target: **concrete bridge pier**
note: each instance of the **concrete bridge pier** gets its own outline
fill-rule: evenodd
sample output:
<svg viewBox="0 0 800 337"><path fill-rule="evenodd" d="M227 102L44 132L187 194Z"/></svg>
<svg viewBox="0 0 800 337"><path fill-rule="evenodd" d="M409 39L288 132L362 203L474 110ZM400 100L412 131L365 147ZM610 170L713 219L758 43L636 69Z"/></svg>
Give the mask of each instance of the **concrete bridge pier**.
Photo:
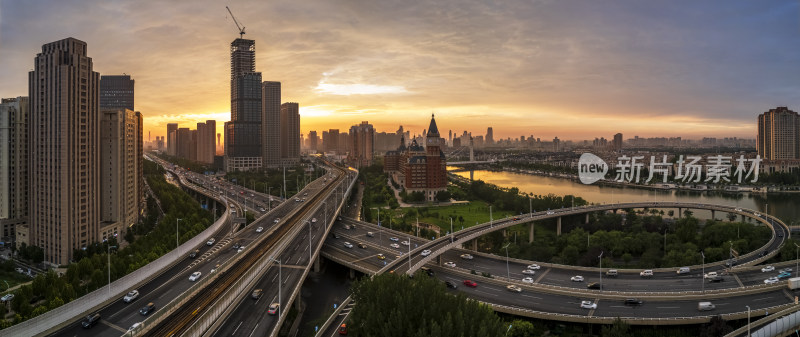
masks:
<svg viewBox="0 0 800 337"><path fill-rule="evenodd" d="M560 236L562 231L562 219L563 218L559 217L557 219L557 236Z"/></svg>
<svg viewBox="0 0 800 337"><path fill-rule="evenodd" d="M741 222L745 222L746 220L744 215L741 215Z"/></svg>
<svg viewBox="0 0 800 337"><path fill-rule="evenodd" d="M529 225L529 243L533 243L534 239L534 222L530 222Z"/></svg>
<svg viewBox="0 0 800 337"><path fill-rule="evenodd" d="M302 312L302 300L299 299L303 298L301 296L301 289L298 289L297 296L296 296L293 304L294 304L296 310Z"/></svg>
<svg viewBox="0 0 800 337"><path fill-rule="evenodd" d="M507 229L503 229L502 232L504 238L507 238L508 237L507 233Z"/></svg>
<svg viewBox="0 0 800 337"><path fill-rule="evenodd" d="M436 259L437 263L438 266L442 266L442 256L440 255L438 255Z"/></svg>
<svg viewBox="0 0 800 337"><path fill-rule="evenodd" d="M350 270L349 268L349 277L350 279L354 279L355 277L355 270L351 268Z"/></svg>
<svg viewBox="0 0 800 337"><path fill-rule="evenodd" d="M715 218L715 210L711 210L711 219L714 220Z"/></svg>
<svg viewBox="0 0 800 337"><path fill-rule="evenodd" d="M477 238L472 240L472 250L477 252L478 248L478 243Z"/></svg>
<svg viewBox="0 0 800 337"><path fill-rule="evenodd" d="M682 216L682 208L678 208L678 216L676 217L681 218Z"/></svg>
<svg viewBox="0 0 800 337"><path fill-rule="evenodd" d="M589 223L589 215L588 211L585 215L585 224L588 225Z"/></svg>
<svg viewBox="0 0 800 337"><path fill-rule="evenodd" d="M474 170L470 170L470 181L474 181Z"/></svg>
<svg viewBox="0 0 800 337"><path fill-rule="evenodd" d="M321 257L320 256L316 256L318 257L314 260L313 267L313 271L316 273L320 272L320 261Z"/></svg>
<svg viewBox="0 0 800 337"><path fill-rule="evenodd" d="M614 209L612 210L615 215L617 213L617 209Z"/></svg>

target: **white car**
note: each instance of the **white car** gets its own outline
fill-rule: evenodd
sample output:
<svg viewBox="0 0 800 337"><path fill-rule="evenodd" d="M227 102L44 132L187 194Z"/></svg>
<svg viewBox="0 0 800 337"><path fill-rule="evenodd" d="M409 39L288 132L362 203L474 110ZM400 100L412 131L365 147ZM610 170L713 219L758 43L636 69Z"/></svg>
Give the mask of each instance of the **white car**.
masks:
<svg viewBox="0 0 800 337"><path fill-rule="evenodd" d="M189 281L193 281L192 282L196 281L201 277L202 273L198 271L199 272L196 272L192 273L190 277L189 276Z"/></svg>
<svg viewBox="0 0 800 337"><path fill-rule="evenodd" d="M124 296L123 301L127 303L129 303L138 298L139 294L138 290L132 290Z"/></svg>
<svg viewBox="0 0 800 337"><path fill-rule="evenodd" d="M311 222L314 223L318 222L317 221L317 219L316 218L312 218Z"/></svg>
<svg viewBox="0 0 800 337"><path fill-rule="evenodd" d="M399 244L395 243L391 243L393 244L390 244L390 247L398 249L400 248Z"/></svg>
<svg viewBox="0 0 800 337"><path fill-rule="evenodd" d="M516 292L518 293L522 292L522 291L521 287L514 285L508 285L506 286L507 290L508 290L512 292Z"/></svg>
<svg viewBox="0 0 800 337"><path fill-rule="evenodd" d="M547 211L546 215L547 213L547 215L551 215L555 213L552 211Z"/></svg>
<svg viewBox="0 0 800 337"><path fill-rule="evenodd" d="M473 258L473 256L469 254L463 254L459 256L463 259L470 260L474 259Z"/></svg>
<svg viewBox="0 0 800 337"><path fill-rule="evenodd" d="M410 242L408 241L402 241L401 244L405 246L409 246L410 244Z"/></svg>
<svg viewBox="0 0 800 337"><path fill-rule="evenodd" d="M280 218L277 218L273 220L274 223L278 223L280 220Z"/></svg>
<svg viewBox="0 0 800 337"><path fill-rule="evenodd" d="M15 296L16 295L10 293L5 295L1 298L0 297L0 301L5 302L12 301Z"/></svg>
<svg viewBox="0 0 800 337"><path fill-rule="evenodd" d="M392 241L397 242L400 240L396 237L390 237L389 240Z"/></svg>
<svg viewBox="0 0 800 337"><path fill-rule="evenodd" d="M211 246L215 243L215 239L214 238L210 238L207 242L206 244L209 246Z"/></svg>
<svg viewBox="0 0 800 337"><path fill-rule="evenodd" d="M580 308L591 309L595 309L597 308L597 304L590 301L582 301L580 305L582 307Z"/></svg>
<svg viewBox="0 0 800 337"><path fill-rule="evenodd" d="M526 269L522 271L522 274L530 275L534 275L535 273L535 271L530 269Z"/></svg>
<svg viewBox="0 0 800 337"><path fill-rule="evenodd" d="M237 253L241 253L245 248L245 246L241 246L237 251Z"/></svg>
<svg viewBox="0 0 800 337"><path fill-rule="evenodd" d="M528 265L527 268L533 270L539 270L541 267L537 264L530 264L532 265Z"/></svg>
<svg viewBox="0 0 800 337"><path fill-rule="evenodd" d="M761 269L762 272L770 272L775 270L775 267L770 265L767 266Z"/></svg>
<svg viewBox="0 0 800 337"><path fill-rule="evenodd" d="M534 282L533 278L529 277L526 277L522 279L522 282L525 283L529 284L533 284Z"/></svg>
<svg viewBox="0 0 800 337"><path fill-rule="evenodd" d="M774 284L779 282L779 281L778 277L771 277L765 280L764 281L765 284Z"/></svg>
<svg viewBox="0 0 800 337"><path fill-rule="evenodd" d="M256 230L257 233L259 233L263 232L264 228L262 227L258 227Z"/></svg>
<svg viewBox="0 0 800 337"><path fill-rule="evenodd" d="M719 275L718 274L717 272L709 272L704 275L704 277L705 279L714 278Z"/></svg>
<svg viewBox="0 0 800 337"><path fill-rule="evenodd" d="M454 268L456 267L456 264L454 262L450 261L444 263L444 266Z"/></svg>
<svg viewBox="0 0 800 337"><path fill-rule="evenodd" d="M571 281L576 282L583 282L585 277L577 275L579 276L575 276L571 277Z"/></svg>
<svg viewBox="0 0 800 337"><path fill-rule="evenodd" d="M643 277L649 277L653 276L653 271L651 270L644 270L640 272L640 276Z"/></svg>
<svg viewBox="0 0 800 337"><path fill-rule="evenodd" d="M427 256L431 254L431 251L426 249L427 250L424 250L421 252L421 256Z"/></svg>
<svg viewBox="0 0 800 337"><path fill-rule="evenodd" d="M352 244L348 242L344 242L344 246L348 248L353 248L353 245Z"/></svg>

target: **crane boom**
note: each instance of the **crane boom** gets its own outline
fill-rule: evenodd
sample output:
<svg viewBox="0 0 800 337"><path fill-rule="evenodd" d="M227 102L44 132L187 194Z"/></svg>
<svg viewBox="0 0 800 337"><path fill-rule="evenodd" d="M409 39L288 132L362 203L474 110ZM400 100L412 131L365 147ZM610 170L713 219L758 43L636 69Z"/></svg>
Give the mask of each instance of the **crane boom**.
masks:
<svg viewBox="0 0 800 337"><path fill-rule="evenodd" d="M243 36L245 33L245 28L244 26L240 26L228 6L226 6L226 8L230 14L235 24L239 30L240 38L243 38Z"/></svg>

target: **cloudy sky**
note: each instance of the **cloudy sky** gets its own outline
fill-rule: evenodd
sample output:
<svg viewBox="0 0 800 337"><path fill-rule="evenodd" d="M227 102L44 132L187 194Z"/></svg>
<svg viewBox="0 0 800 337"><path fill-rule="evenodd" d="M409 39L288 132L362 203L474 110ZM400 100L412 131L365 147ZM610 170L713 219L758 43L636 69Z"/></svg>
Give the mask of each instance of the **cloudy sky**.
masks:
<svg viewBox="0 0 800 337"><path fill-rule="evenodd" d="M408 1L290 0L250 1L108 1L76 0L28 1L0 0L0 98L27 95L27 74L43 44L71 36L87 42L95 69L102 74L130 74L136 81L136 108L145 115L145 132L163 136L168 122L178 122L190 127L204 119L230 120L229 44L239 33L224 7L228 5L246 29L245 38L256 40L256 67L265 80L282 81L283 101L300 102L302 132L332 128L345 129L366 119L380 131L395 131L400 123L417 134L426 127L432 113L436 113L440 130L484 134L487 126L494 126L495 138L531 135L545 139L590 139L622 132L626 137L681 136L688 138L733 136L755 138L756 115L778 105L800 111L800 30L798 1L579 1L573 0L483 1L461 0Z"/></svg>

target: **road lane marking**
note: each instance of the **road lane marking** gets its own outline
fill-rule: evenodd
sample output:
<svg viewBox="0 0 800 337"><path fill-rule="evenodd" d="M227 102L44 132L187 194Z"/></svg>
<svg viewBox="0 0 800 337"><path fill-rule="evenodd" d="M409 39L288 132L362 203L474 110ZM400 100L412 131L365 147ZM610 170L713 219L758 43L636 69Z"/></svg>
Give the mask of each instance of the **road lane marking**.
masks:
<svg viewBox="0 0 800 337"><path fill-rule="evenodd" d="M527 295L525 294L520 295L522 296L536 299L543 299L540 297Z"/></svg>
<svg viewBox="0 0 800 337"><path fill-rule="evenodd" d="M680 307L655 307L658 309L677 309Z"/></svg>
<svg viewBox="0 0 800 337"><path fill-rule="evenodd" d="M739 275L733 274L734 279L736 280L739 285L739 287L744 287L744 285L738 276Z"/></svg>
<svg viewBox="0 0 800 337"><path fill-rule="evenodd" d="M235 330L233 331L232 335L235 335L236 333L237 330L238 332L239 327L242 325L243 321L240 321L240 322L237 326Z"/></svg>
<svg viewBox="0 0 800 337"><path fill-rule="evenodd" d="M126 333L127 331L119 326L109 322L105 320L100 320L100 323L104 324L110 327L123 333Z"/></svg>
<svg viewBox="0 0 800 337"><path fill-rule="evenodd" d="M475 292L478 292L484 294L488 296L497 297L495 294L492 294L484 292L479 290L475 290Z"/></svg>
<svg viewBox="0 0 800 337"><path fill-rule="evenodd" d="M545 275L547 275L552 268L548 268L548 269L541 273L539 277L536 278L535 283L539 283L543 277L544 279Z"/></svg>
<svg viewBox="0 0 800 337"><path fill-rule="evenodd" d="M763 297L765 298L760 298L752 300L753 302L767 300L772 299L772 297Z"/></svg>
<svg viewBox="0 0 800 337"><path fill-rule="evenodd" d="M257 323L249 336L250 337L252 337L254 332L255 332L258 326L258 325Z"/></svg>

